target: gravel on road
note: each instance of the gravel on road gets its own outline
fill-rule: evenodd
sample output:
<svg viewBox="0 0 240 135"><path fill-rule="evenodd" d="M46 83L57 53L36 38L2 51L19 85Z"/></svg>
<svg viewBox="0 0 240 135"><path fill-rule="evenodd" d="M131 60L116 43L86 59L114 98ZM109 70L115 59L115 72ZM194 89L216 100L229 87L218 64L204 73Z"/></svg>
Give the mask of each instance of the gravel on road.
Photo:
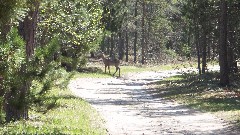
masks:
<svg viewBox="0 0 240 135"><path fill-rule="evenodd" d="M74 80L69 84L69 88L78 96L90 103L99 113L105 119L105 127L110 135L160 135L164 134L175 135L183 134L210 135L217 135L221 134L228 135L240 134L240 132L235 130L232 125L217 117L209 113L204 113L194 109L190 109L183 105L172 101L166 100L160 97L156 97L149 92L152 88L147 87L147 84L157 81L169 76L181 74L182 72L172 70L174 71L150 72L144 72L125 75L121 78L78 78Z"/></svg>

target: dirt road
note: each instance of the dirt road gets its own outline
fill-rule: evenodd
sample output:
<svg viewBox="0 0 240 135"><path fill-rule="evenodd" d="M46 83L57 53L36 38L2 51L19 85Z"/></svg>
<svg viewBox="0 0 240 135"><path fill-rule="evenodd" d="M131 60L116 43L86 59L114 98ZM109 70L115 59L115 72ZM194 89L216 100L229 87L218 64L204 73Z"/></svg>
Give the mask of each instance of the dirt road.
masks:
<svg viewBox="0 0 240 135"><path fill-rule="evenodd" d="M156 98L147 91L152 90L146 86L149 83L160 80L165 77L179 74L178 71L164 71L162 72L146 72L127 75L120 79L114 78L79 78L71 82L69 86L72 91L78 96L86 100L102 115L106 122L105 124L109 134L114 135L150 135L175 134L179 135L180 134L218 135L220 134L229 135L240 134L231 125L216 117L208 113L204 113L191 109L189 109L183 105L160 98Z"/></svg>

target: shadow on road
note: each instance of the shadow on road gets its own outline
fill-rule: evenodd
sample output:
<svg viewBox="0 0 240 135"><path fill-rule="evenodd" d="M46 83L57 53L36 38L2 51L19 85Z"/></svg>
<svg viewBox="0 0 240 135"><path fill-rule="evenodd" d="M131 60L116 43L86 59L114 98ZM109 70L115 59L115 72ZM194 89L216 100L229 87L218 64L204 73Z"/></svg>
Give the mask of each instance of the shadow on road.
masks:
<svg viewBox="0 0 240 135"><path fill-rule="evenodd" d="M157 76L148 76L140 78L136 77L125 79L102 79L98 78L92 79L77 79L75 83L81 82L82 85L72 85L72 89L74 93L86 100L96 108L105 118L109 129L110 134L174 134L207 134L205 135L214 134L236 134L240 133L236 128L208 113L204 113L197 110L187 108L186 106L163 98L176 94L183 93L185 94L189 91L182 91L177 84L174 89L165 87L167 89L157 90L147 86L151 84L162 84L157 82L164 77L162 74Z"/></svg>

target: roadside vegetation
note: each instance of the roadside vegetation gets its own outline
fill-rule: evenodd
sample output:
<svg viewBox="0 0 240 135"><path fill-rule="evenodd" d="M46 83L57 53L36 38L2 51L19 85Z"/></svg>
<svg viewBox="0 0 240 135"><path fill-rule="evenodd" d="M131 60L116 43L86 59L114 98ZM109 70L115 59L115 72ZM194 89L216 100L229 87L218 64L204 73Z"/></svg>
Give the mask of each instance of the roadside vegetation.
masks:
<svg viewBox="0 0 240 135"><path fill-rule="evenodd" d="M186 62L175 62L175 64L171 63L169 64L155 65L150 63L149 65L136 64L126 63L122 63L120 66L121 71L121 75L120 77L125 75L128 73L134 73L148 71L157 71L155 72L166 70L181 69L183 68L196 66L196 64L191 64L194 62L190 62L188 61ZM110 74L108 73L108 69L106 69L106 74L105 72L105 68L103 63L101 59L98 60L100 61L94 62L90 62L84 67L79 68L78 70L79 72L75 75L76 79L78 77L84 78L91 77L100 78L112 77L112 75L115 71L116 70L114 66L111 66L110 69ZM117 73L116 76L117 77L118 77ZM210 63L213 64L215 63Z"/></svg>
<svg viewBox="0 0 240 135"><path fill-rule="evenodd" d="M25 120L21 120L13 122L7 123L2 123L0 126L0 134L78 134L93 135L106 134L106 130L105 130L103 125L103 121L96 111L85 101L80 98L73 95L70 90L66 87L69 80L75 73L69 73L61 69L62 77L55 81L53 86L45 93L38 97L38 90L41 90L43 86L38 82L34 80L33 85L35 92L34 103L30 106L29 115L29 119Z"/></svg>
<svg viewBox="0 0 240 135"><path fill-rule="evenodd" d="M155 93L160 97L176 101L183 104L195 109L206 112L210 112L229 122L238 125L240 128L240 85L238 80L240 79L240 73L231 76L231 85L228 87L220 87L219 82L219 72L210 72L202 75L194 74L186 74L167 78L152 85L156 88Z"/></svg>
<svg viewBox="0 0 240 135"><path fill-rule="evenodd" d="M106 134L106 130L104 128L103 121L96 111L86 102L80 98L73 95L67 87L69 81L76 78L80 77L85 78L102 78L111 77L116 67L111 67L111 74L104 73L104 64L99 62L92 63L85 67L78 70L79 71L67 72L62 69L55 72L58 73L58 79L52 80L51 88L50 88L42 93L41 92L44 86L45 85L38 81L33 81L31 94L31 101L29 113L29 119L12 122L8 123L2 122L0 126L0 134L92 134L90 135L99 134ZM121 77L128 73L150 71L155 71L168 70L176 68L177 66L182 68L188 63L184 64L171 65L155 66L137 66L131 65L129 66L125 65L121 66ZM50 78L45 78L46 81L53 76L47 76ZM4 113L1 113L2 117L6 117Z"/></svg>
<svg viewBox="0 0 240 135"><path fill-rule="evenodd" d="M80 98L74 96L67 87L68 81L79 77L86 78L97 78L112 77L112 74L104 73L104 65L101 61L89 64L85 67L73 72L66 72L65 70L61 70L61 77L57 79L51 89L45 94L34 98L38 99L30 108L29 119L8 123L3 123L0 127L0 134L92 134L106 134L106 130L103 125L104 122L94 109L86 102ZM239 124L240 119L239 102L240 99L238 93L238 81L234 82L230 88L220 88L218 84L219 80L217 79L220 74L216 72L214 73L207 73L203 75L197 75L196 73L190 74L186 74L165 79L152 85L157 88L156 93L158 93L159 97L163 97L167 99L175 100L194 108L204 111L215 113L226 119ZM125 65L121 66L121 77L128 73L134 73L148 71L158 71L180 69L193 66L189 62L181 63L174 64L168 64L160 66L136 66L132 65L128 66ZM40 82L34 81L33 86L36 94L39 92L43 86ZM114 73L115 67L111 66L111 73ZM231 78L234 80L238 80L238 78Z"/></svg>
<svg viewBox="0 0 240 135"><path fill-rule="evenodd" d="M104 65L101 61L93 63L89 63L87 66L80 68L76 71L68 72L63 69L59 69L53 73L49 73L49 74L45 76L44 81L38 81L36 80L32 82L31 93L31 104L29 104L29 119L6 123L2 120L0 127L0 134L92 134L90 135L99 134L106 134L106 130L105 130L103 125L103 121L96 111L86 102L80 98L73 95L67 87L69 81L76 78L80 77L85 78L99 78L112 77L112 73L115 71L115 67L111 65L111 74L104 73ZM121 77L128 73L150 71L155 71L168 70L178 68L183 68L186 66L190 66L189 63L179 63L175 65L152 66L150 65L141 66L143 65L126 64L121 66ZM6 114L2 112L0 117L4 118ZM45 82L51 80L50 86ZM49 88L43 88L47 86Z"/></svg>
<svg viewBox="0 0 240 135"><path fill-rule="evenodd" d="M22 120L14 122L6 123L2 122L0 126L0 134L92 134L90 135L99 134L106 134L106 130L104 128L103 121L96 111L86 102L80 98L73 95L67 87L69 81L76 78L80 77L85 78L101 78L112 77L112 74L104 73L104 65L100 62L90 64L84 68L79 69L79 72L75 71L71 72L67 72L62 69L56 72L60 73L59 78L52 82L51 88L47 90L42 94L39 94L45 85L37 81L33 81L32 88L35 91L32 91L32 99L33 104L30 105L29 116L29 120ZM172 66L173 65L155 66L121 66L121 75L129 73L137 72L152 71L169 70L177 67L184 67L184 64L179 64ZM111 67L111 73L113 73L116 67ZM6 117L4 113L1 113L2 117Z"/></svg>

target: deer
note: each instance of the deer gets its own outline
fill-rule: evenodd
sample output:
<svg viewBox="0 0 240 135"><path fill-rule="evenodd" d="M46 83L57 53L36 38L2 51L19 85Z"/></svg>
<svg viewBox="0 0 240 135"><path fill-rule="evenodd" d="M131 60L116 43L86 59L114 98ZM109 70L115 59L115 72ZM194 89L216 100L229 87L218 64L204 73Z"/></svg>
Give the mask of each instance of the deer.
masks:
<svg viewBox="0 0 240 135"><path fill-rule="evenodd" d="M105 66L105 72L106 74L106 69L108 66L109 73L110 75L110 66L115 66L116 68L116 70L114 74L113 75L114 77L117 71L119 71L119 78L120 76L120 66L119 68L120 64L120 60L115 58L116 59L111 59L105 56L103 52L102 54L101 52L100 57L102 59Z"/></svg>

